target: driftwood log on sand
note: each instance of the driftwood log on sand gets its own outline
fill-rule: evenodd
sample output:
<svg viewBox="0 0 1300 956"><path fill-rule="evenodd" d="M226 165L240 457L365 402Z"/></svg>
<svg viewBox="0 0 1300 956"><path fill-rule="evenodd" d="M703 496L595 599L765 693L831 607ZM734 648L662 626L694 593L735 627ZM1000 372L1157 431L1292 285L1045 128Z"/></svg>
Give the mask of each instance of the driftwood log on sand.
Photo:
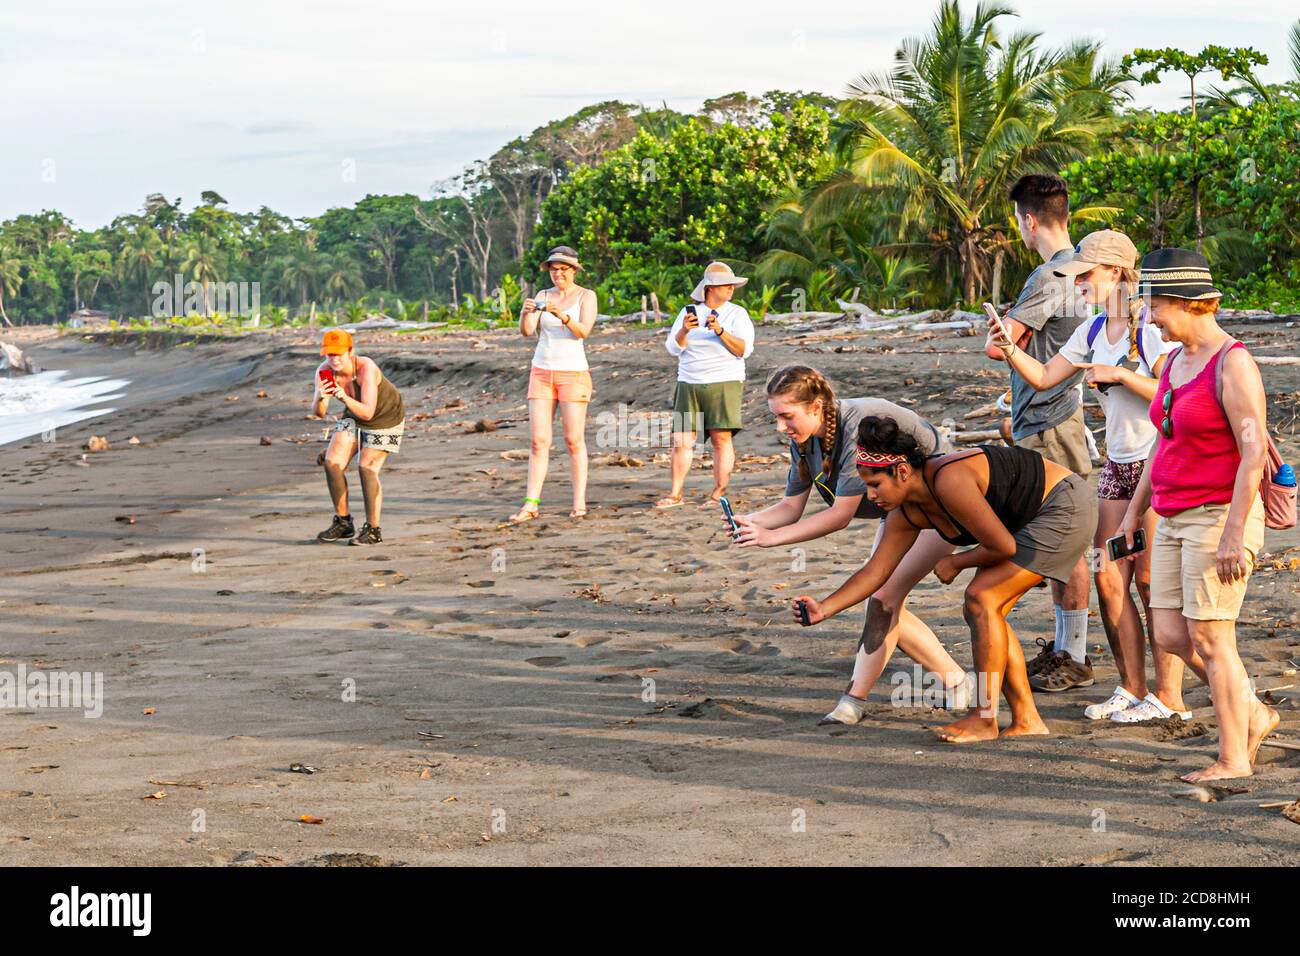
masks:
<svg viewBox="0 0 1300 956"><path fill-rule="evenodd" d="M31 361L18 347L8 343L0 342L0 371L24 373L32 373L40 370Z"/></svg>

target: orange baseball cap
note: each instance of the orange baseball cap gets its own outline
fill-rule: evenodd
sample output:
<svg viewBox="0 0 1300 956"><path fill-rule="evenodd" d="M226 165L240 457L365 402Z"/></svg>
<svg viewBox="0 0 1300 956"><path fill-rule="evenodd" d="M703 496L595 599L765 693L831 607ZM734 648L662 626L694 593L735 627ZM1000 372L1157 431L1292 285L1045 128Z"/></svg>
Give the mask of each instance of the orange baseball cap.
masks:
<svg viewBox="0 0 1300 956"><path fill-rule="evenodd" d="M349 332L341 329L331 329L324 333L320 355L345 354L353 349L353 341Z"/></svg>

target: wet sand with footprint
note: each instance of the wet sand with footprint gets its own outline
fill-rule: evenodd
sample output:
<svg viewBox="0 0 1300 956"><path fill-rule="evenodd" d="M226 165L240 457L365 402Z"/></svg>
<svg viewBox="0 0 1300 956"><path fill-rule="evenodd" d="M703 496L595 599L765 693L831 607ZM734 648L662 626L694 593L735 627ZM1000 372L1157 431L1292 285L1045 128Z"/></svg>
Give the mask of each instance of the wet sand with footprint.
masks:
<svg viewBox="0 0 1300 956"><path fill-rule="evenodd" d="M666 448L602 444L598 415L625 405L632 423L668 409L674 368L654 329L602 327L588 348L596 392L587 435L592 457L589 517L570 520L567 463L558 434L540 520L507 526L524 493L528 344L507 331L426 338L361 332L361 346L404 391L408 437L385 471L384 543L367 549L314 543L330 512L316 457L324 427L304 417L317 348L307 329L190 345L122 333L83 338L20 330L17 342L46 367L131 381L115 413L0 452L0 668L103 673L104 716L40 708L0 710L0 863L221 865L867 863L1082 865L1171 864L1282 865L1293 863L1300 827L1258 804L1300 796L1300 752L1264 747L1258 772L1208 804L1176 798L1179 774L1211 761L1217 733L1206 690L1188 679L1189 727L1086 722L1082 706L1108 695L1116 676L1095 611L1090 632L1097 686L1038 698L1052 735L953 748L932 737L946 712L891 701L896 680L913 676L911 661L896 655L856 728L817 727L849 677L861 612L806 630L790 623L791 594L826 594L865 559L875 524L865 521L802 549L738 550L727 544L716 508L699 506L710 485L703 461L690 476L688 506L661 513L648 508L667 488ZM1006 376L978 353L981 340L951 332L863 333L759 326L731 497L741 514L779 498L787 464L761 393L772 368L796 360L823 369L844 394L901 399L938 422L994 400ZM1290 564L1300 533L1271 533L1239 629L1243 660L1259 685L1281 700L1279 737L1300 742L1300 679L1284 674L1300 661L1300 577ZM965 667L972 663L959 590L927 579L911 603ZM1038 589L1012 615L1029 657L1051 632L1050 599ZM1274 421L1293 419L1296 367L1265 368ZM1264 325L1233 328L1263 354L1295 354L1295 331ZM108 437L109 450L81 457L89 434ZM1294 461L1296 445L1283 430L1283 452Z"/></svg>

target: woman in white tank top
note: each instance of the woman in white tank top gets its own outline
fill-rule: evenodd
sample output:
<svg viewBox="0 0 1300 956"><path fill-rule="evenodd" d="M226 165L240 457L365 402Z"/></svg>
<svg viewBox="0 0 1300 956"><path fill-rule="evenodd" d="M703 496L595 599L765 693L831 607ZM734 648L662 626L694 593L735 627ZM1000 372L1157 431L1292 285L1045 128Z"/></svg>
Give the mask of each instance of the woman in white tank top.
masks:
<svg viewBox="0 0 1300 956"><path fill-rule="evenodd" d="M542 487L548 471L555 408L557 403L570 460L573 485L573 507L569 516L576 518L586 515L587 452L585 442L585 419L593 388L583 345L594 326L597 313L597 295L574 281L580 265L575 250L561 245L551 250L545 262L554 286L525 301L520 316L520 331L523 336L538 335L538 342L532 360L528 391L531 443L526 494L523 506L510 520L517 523L538 517Z"/></svg>

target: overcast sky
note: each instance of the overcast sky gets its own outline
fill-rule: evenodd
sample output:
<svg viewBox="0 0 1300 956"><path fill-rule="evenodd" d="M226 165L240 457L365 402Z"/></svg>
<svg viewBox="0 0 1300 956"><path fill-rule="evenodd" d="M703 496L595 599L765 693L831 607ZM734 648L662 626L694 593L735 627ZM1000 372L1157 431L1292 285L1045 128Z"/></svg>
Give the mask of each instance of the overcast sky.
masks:
<svg viewBox="0 0 1300 956"><path fill-rule="evenodd" d="M626 0L556 4L487 0L465 4L423 0L224 0L218 3L151 0L0 0L0 219L54 207L89 229L139 207L146 193L159 192L193 205L202 189L215 189L240 211L266 205L292 216L313 215L372 193L428 192L431 185L511 139L590 103L611 99L694 111L705 98L736 90L803 89L839 95L860 73L886 69L900 39L926 32L935 7L930 2L884 3L879 0L754 0L743 4ZM1271 57L1264 80L1287 80L1286 28L1300 13L1295 0L1124 0L1095 0L1091 4L1019 3L1009 27L1042 32L1048 42L1095 36L1115 58L1138 46L1198 49L1209 43L1253 46ZM1175 105L1181 82L1136 90L1139 104Z"/></svg>

